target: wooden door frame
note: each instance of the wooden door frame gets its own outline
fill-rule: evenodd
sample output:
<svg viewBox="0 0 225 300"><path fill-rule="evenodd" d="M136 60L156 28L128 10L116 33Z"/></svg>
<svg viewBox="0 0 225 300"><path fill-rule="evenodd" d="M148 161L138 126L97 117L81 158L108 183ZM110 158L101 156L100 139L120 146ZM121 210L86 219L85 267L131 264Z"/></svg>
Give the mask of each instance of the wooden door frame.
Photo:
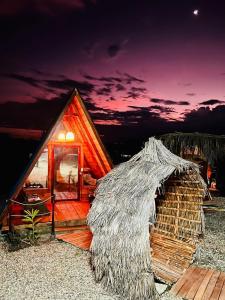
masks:
<svg viewBox="0 0 225 300"><path fill-rule="evenodd" d="M77 148L78 150L78 195L77 199L71 199L72 201L76 200L80 201L81 199L83 182L82 173L83 172L84 160L83 149L82 144L78 143L70 142L50 142L48 145L48 188L50 189L52 196L54 193L54 169L55 165L54 156L54 148L57 147L64 147Z"/></svg>

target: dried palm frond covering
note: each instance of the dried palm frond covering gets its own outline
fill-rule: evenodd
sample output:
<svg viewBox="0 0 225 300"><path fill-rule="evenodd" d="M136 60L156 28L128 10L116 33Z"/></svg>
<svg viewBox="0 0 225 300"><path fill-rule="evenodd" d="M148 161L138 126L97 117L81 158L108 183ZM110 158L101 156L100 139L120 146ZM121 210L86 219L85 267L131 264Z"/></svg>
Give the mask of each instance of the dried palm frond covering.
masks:
<svg viewBox="0 0 225 300"><path fill-rule="evenodd" d="M204 157L210 164L214 165L217 160L225 155L225 135L216 135L196 132L194 133L174 132L176 133L170 133L159 136L165 146L171 151L176 154L180 155L184 151L188 149L195 149L199 155Z"/></svg>
<svg viewBox="0 0 225 300"><path fill-rule="evenodd" d="M202 186L205 186L203 180L199 174L198 166L173 154L158 140L154 138L150 138L141 151L128 161L119 165L110 172L100 181L96 192L96 196L89 214L88 220L93 236L91 248L92 254L92 263L95 275L97 281L102 282L105 287L122 296L127 299L138 300L157 299L158 297L155 287L151 261L149 234L150 225L155 223L156 208L155 203L156 193L171 174L176 174L187 172L192 172L202 182Z"/></svg>

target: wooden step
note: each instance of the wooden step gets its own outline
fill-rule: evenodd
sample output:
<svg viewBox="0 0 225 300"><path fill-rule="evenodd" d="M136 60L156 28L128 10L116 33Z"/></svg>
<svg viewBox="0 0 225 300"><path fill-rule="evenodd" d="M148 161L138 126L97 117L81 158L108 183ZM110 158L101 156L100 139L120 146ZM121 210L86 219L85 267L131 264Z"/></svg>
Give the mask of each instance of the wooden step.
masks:
<svg viewBox="0 0 225 300"><path fill-rule="evenodd" d="M89 230L89 226L85 225L80 225L82 226L77 225L79 226L73 226L67 227L69 226L65 227L67 226L61 227L57 227L56 226L55 231L57 234L64 233L69 233L85 230Z"/></svg>
<svg viewBox="0 0 225 300"><path fill-rule="evenodd" d="M89 250L92 239L92 234L90 230L80 230L82 231L72 232L74 233L57 234L57 239L58 239L71 244L81 249L85 250Z"/></svg>

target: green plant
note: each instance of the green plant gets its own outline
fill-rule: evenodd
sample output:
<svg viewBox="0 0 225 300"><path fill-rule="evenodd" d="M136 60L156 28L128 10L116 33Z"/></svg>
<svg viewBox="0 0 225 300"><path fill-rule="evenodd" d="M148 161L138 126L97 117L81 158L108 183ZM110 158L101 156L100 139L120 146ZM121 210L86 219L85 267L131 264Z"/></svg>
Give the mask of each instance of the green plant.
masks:
<svg viewBox="0 0 225 300"><path fill-rule="evenodd" d="M36 243L38 238L38 234L36 228L36 227L40 220L40 218L37 218L38 214L39 214L39 210L37 209L33 209L32 207L32 210L24 210L25 215L23 221L28 223L26 227L28 231L27 232L27 237L29 241L31 244L35 244Z"/></svg>

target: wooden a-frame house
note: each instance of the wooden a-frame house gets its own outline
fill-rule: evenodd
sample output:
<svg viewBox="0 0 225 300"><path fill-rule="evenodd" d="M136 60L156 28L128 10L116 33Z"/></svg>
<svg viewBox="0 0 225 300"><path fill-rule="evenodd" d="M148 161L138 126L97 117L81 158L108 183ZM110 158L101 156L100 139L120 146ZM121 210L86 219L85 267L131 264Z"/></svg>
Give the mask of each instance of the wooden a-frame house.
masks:
<svg viewBox="0 0 225 300"><path fill-rule="evenodd" d="M105 175L112 169L112 163L105 149L76 88L72 93L54 124L44 136L35 154L31 157L27 166L24 166L24 172L11 190L7 198L0 199L3 208L0 212L0 222L5 228L20 224L24 210L36 203L39 204L38 208L42 217L41 222L51 222L54 207L54 222L61 224L64 223L72 225L77 224L81 221L85 220L87 215L96 185L97 180Z"/></svg>

